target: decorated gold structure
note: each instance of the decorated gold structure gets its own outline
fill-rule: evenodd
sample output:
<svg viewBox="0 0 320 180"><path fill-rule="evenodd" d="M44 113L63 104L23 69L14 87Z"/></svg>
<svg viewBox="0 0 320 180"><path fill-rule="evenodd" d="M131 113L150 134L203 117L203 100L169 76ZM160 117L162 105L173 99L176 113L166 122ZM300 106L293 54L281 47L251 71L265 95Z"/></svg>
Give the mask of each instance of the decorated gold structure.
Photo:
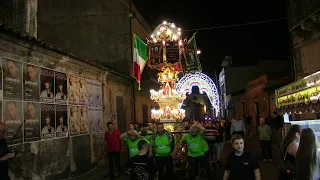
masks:
<svg viewBox="0 0 320 180"><path fill-rule="evenodd" d="M151 113L151 118L156 121L164 123L166 129L172 131L176 130L174 126L176 122L185 118L185 111L179 108L180 103L186 98L185 92L177 92L176 88L176 84L179 79L178 75L182 70L180 61L183 55L184 49L184 42L181 38L181 29L176 27L174 23L169 23L165 21L157 27L154 31L151 36L152 39L148 41L149 53L149 59L148 64L152 69L156 69L159 71L158 76L158 80L161 84L159 91L154 90L150 90L150 99L158 103L159 105L159 109L153 109Z"/></svg>

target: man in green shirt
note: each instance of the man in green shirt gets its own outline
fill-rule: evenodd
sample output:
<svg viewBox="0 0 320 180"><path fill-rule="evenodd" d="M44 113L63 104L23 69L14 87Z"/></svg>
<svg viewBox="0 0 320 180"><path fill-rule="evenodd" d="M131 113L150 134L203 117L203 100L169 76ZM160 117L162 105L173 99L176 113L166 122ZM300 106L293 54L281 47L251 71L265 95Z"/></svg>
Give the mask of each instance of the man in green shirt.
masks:
<svg viewBox="0 0 320 180"><path fill-rule="evenodd" d="M212 175L209 160L208 153L208 149L209 151L208 145L204 138L204 135L205 129L202 125L198 124L193 124L195 125L192 125L188 133L184 135L182 139L175 148L174 151L173 155L176 155L179 149L180 148L181 148L185 145L187 145L188 153L188 162L190 171L189 172L189 180L194 180L195 176L195 171L196 167L200 165L202 167L206 170L207 179L210 180L212 179Z"/></svg>
<svg viewBox="0 0 320 180"><path fill-rule="evenodd" d="M152 135L153 137L153 132L149 130L149 126L146 124L142 124L141 127L141 131L138 132L141 136L145 138L149 141L151 141Z"/></svg>
<svg viewBox="0 0 320 180"><path fill-rule="evenodd" d="M148 145L150 145L150 141L144 138L140 137L140 135L136 132L138 131L133 130L129 130L128 132L128 136L125 139L127 147L128 147L130 159L131 158L135 156L139 153L138 147L138 143L140 140L144 140L146 141ZM149 151L149 154L152 154L152 151ZM152 150L151 145L149 149Z"/></svg>
<svg viewBox="0 0 320 180"><path fill-rule="evenodd" d="M151 142L157 165L159 173L159 180L165 179L163 175L163 171L165 166L167 171L167 176L168 178L172 178L174 174L173 169L174 168L173 161L171 154L173 150L176 143L174 136L169 132L164 129L164 127L163 123L159 123L156 125L157 131L152 137Z"/></svg>

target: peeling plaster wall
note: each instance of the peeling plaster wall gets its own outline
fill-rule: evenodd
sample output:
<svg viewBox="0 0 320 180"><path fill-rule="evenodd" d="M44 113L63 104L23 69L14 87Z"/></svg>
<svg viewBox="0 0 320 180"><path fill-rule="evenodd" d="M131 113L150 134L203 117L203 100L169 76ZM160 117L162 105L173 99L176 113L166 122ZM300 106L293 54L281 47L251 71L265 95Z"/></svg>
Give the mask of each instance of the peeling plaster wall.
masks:
<svg viewBox="0 0 320 180"><path fill-rule="evenodd" d="M10 169L10 175L13 180L31 179L38 180L64 179L84 173L98 165L105 163L105 150L104 133L95 133L86 135L27 143L10 148L16 149L20 155L13 159L9 163ZM125 124L131 121L133 116L132 91L131 82L106 72L99 68L90 66L68 56L63 55L35 44L7 34L0 33L0 56L4 56L24 62L28 62L69 74L76 74L88 78L102 80L103 84L104 122L101 124L105 125L111 118L112 112L116 111L115 100L116 96L122 96L124 100L126 118L120 121ZM102 128L105 130L105 126Z"/></svg>

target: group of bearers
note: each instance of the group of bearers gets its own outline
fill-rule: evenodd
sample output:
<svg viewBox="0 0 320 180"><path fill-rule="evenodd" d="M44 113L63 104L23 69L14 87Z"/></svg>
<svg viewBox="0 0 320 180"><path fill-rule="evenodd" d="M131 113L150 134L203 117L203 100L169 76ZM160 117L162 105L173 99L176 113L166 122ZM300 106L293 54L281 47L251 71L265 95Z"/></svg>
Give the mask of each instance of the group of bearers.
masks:
<svg viewBox="0 0 320 180"><path fill-rule="evenodd" d="M131 180L133 180L175 179L174 170L174 159L177 155L180 149L184 147L187 149L188 165L188 177L190 180L194 180L196 173L195 171L199 166L205 170L207 179L213 180L209 158L209 148L204 136L206 128L199 124L193 124L187 132L178 143L172 134L164 129L164 125L161 123L156 124L156 128L154 133L142 128L139 132L132 129L121 135L119 131L113 128L113 124L109 121L106 135L107 147L112 146L118 146L118 149L124 150L124 145L126 145L129 155L129 160L127 167L130 171ZM242 179L251 180L255 179L260 180L260 173L258 160L248 152L244 152L244 138L240 135L234 135L232 138L232 145L235 151L229 155L226 164L226 169L224 175L224 180L238 180ZM108 151L110 178L114 180L114 160L116 161L117 169L120 173L120 156L116 155L107 148ZM112 143L111 136L109 136L116 132L118 143ZM164 175L164 166L167 172Z"/></svg>

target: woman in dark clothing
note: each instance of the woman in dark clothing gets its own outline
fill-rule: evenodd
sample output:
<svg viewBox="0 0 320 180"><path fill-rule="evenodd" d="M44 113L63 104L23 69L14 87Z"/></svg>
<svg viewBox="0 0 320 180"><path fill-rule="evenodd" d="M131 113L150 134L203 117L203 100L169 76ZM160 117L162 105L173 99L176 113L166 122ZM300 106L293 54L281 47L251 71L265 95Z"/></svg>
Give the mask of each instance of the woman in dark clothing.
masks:
<svg viewBox="0 0 320 180"><path fill-rule="evenodd" d="M301 129L299 125L292 125L283 142L281 149L281 161L285 160L293 164L295 164L295 158L299 145L300 135L300 131ZM295 178L288 174L281 171L279 173L279 180L292 180Z"/></svg>

